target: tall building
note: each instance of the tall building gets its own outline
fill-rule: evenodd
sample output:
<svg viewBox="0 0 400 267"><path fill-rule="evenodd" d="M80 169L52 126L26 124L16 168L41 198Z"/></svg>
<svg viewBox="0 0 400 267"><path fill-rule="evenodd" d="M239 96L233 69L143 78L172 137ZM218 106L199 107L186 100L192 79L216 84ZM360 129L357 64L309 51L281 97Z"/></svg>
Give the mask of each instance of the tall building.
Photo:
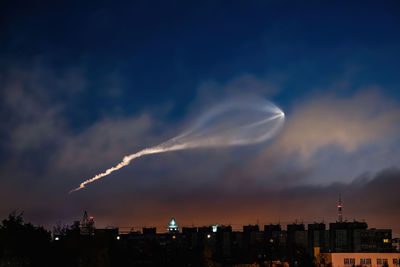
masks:
<svg viewBox="0 0 400 267"><path fill-rule="evenodd" d="M355 247L355 251L372 252L390 252L394 250L392 246L392 233L391 229L379 229L371 228L373 229L368 229L360 232L360 243L359 247Z"/></svg>
<svg viewBox="0 0 400 267"><path fill-rule="evenodd" d="M179 232L179 228L177 223L173 217L172 217L168 225L168 230L170 233L175 232Z"/></svg>
<svg viewBox="0 0 400 267"><path fill-rule="evenodd" d="M259 226L257 225L246 225L244 226L243 227L243 232L242 237L243 247L246 248L250 248L254 246L259 242L263 242L264 235L265 234L259 231Z"/></svg>
<svg viewBox="0 0 400 267"><path fill-rule="evenodd" d="M287 233L286 231L282 231L281 226L280 224L271 224L267 225L264 225L264 242L267 256L269 261L283 259L286 252Z"/></svg>
<svg viewBox="0 0 400 267"><path fill-rule="evenodd" d="M340 223L344 222L343 221L342 207L341 194L339 194L338 209L338 222Z"/></svg>
<svg viewBox="0 0 400 267"><path fill-rule="evenodd" d="M229 224L229 226L220 225L217 227L216 238L216 253L217 257L230 257L231 255L231 250L232 232L232 228Z"/></svg>
<svg viewBox="0 0 400 267"><path fill-rule="evenodd" d="M94 217L89 217L86 211L85 211L81 221L80 224L80 233L83 235L93 235L94 233L95 226L94 225Z"/></svg>
<svg viewBox="0 0 400 267"><path fill-rule="evenodd" d="M286 235L282 236L283 234L280 224L271 224L267 225L264 225L264 233L265 239L268 243L269 245L278 244L286 244Z"/></svg>
<svg viewBox="0 0 400 267"><path fill-rule="evenodd" d="M332 252L353 252L359 250L361 242L361 233L365 231L368 227L367 223L354 221L355 222L338 222L329 224L329 247Z"/></svg>
<svg viewBox="0 0 400 267"><path fill-rule="evenodd" d="M308 249L308 237L307 232L303 223L299 224L295 223L291 224L288 224L287 227L287 242L286 240L287 255L291 266L295 266L299 261L299 256L305 254Z"/></svg>
<svg viewBox="0 0 400 267"><path fill-rule="evenodd" d="M312 254L314 251L314 247L319 247L324 251L328 249L329 244L328 239L329 241L329 233L326 229L326 225L323 223L314 223L312 224L308 224L308 244L309 252Z"/></svg>
<svg viewBox="0 0 400 267"><path fill-rule="evenodd" d="M296 223L292 224L288 224L287 227L287 244L296 248L297 249L307 249L308 247L308 239L307 232L303 223L299 224Z"/></svg>

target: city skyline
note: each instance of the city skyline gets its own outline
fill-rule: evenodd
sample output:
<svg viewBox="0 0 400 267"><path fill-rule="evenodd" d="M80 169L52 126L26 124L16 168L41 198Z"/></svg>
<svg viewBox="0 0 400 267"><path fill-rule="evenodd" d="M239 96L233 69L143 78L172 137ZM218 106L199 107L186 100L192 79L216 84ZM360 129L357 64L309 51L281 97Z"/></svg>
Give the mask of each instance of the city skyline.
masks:
<svg viewBox="0 0 400 267"><path fill-rule="evenodd" d="M194 221L190 224L182 224L172 215L168 220L168 222L161 225L150 224L138 225L100 225L100 228L109 228L114 227L118 228L121 233L128 233L134 231L141 232L145 228L155 228L158 233L165 233L169 232L173 229L178 232L182 231L182 228L200 227L213 227L213 232L219 226L231 226L233 231L241 231L244 226L259 226L259 227L271 225L280 225L283 230L287 230L285 226L294 224L297 225L302 225L306 226L312 224L324 224L328 225L331 223L349 223L356 222L367 223L369 229L376 229L378 228L368 224L365 219L350 218L350 219L343 215L343 205L341 197L341 194L339 194L338 202L336 207L337 209L336 219L332 221L326 221L324 217L320 220L306 221L301 218L295 218L290 221L282 221L279 219L276 221L260 221L258 218L254 221L248 223L240 224L233 222L225 222L221 221L206 225L204 224L196 224ZM90 219L95 223L96 221L94 216L90 216ZM87 211L85 211L83 217L88 217ZM394 238L398 238L395 232ZM392 227L385 227L388 229L392 229ZM68 226L68 223L62 225ZM73 220L75 222L81 220ZM73 226L73 223L69 224Z"/></svg>

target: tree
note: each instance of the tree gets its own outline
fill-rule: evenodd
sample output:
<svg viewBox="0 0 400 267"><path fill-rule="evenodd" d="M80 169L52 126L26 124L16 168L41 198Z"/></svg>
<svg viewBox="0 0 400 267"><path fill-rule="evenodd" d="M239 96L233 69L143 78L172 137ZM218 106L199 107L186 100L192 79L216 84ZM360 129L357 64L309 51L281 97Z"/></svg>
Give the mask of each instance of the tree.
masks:
<svg viewBox="0 0 400 267"><path fill-rule="evenodd" d="M10 266L42 266L47 264L45 264L50 247L51 234L42 227L36 227L29 223L24 223L23 213L18 214L14 211L7 217L9 218L3 220L0 226L0 265Z"/></svg>
<svg viewBox="0 0 400 267"><path fill-rule="evenodd" d="M71 229L68 225L62 224L60 222L56 224L57 225L53 227L53 235L56 236L66 236L71 230Z"/></svg>

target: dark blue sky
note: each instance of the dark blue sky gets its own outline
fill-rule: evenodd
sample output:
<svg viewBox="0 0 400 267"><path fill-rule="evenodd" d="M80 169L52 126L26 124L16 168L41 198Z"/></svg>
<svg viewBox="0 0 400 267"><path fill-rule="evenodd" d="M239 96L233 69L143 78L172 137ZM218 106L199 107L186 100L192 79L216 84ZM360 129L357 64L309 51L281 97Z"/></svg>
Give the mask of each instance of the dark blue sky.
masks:
<svg viewBox="0 0 400 267"><path fill-rule="evenodd" d="M145 107L173 101L176 106L171 115L172 119L187 108L196 96L196 87L205 80L224 82L240 75L249 73L256 76L269 76L279 84L281 91L274 97L277 102L284 106L314 89L330 83L347 75L351 76L352 85L358 86L373 84L384 85L387 94L399 98L397 90L399 83L397 66L400 56L400 21L399 16L400 6L396 1L383 3L363 1L294 2L286 1L265 1L235 2L211 1L196 5L190 1L133 1L129 4L98 1L89 3L53 1L35 3L28 1L9 1L1 11L1 30L0 49L2 70L11 63L28 67L38 61L57 72L61 72L72 67L82 68L89 84L78 100L74 99L71 104L80 112L75 115L90 120L98 118L98 107L111 110L118 105L124 114L137 113ZM105 92L111 84L116 78L124 89L111 99Z"/></svg>
<svg viewBox="0 0 400 267"><path fill-rule="evenodd" d="M5 1L0 8L0 192L0 215L4 216L13 209L23 209L34 222L51 224L58 220L70 221L87 208L102 217L102 224L162 222L173 213L185 223L191 223L194 216L190 209L196 207L198 221L202 223L216 222L223 217L243 224L258 216L268 222L302 217L306 221L321 218L334 218L334 209L338 191L348 192L349 216L367 218L379 226L390 226L398 217L389 217L400 198L382 199L388 203L386 211L359 209L358 199L378 181L389 180L390 186L373 193L381 198L400 180L397 160L400 155L400 80L399 76L400 48L400 3L396 1L204 1L133 1L129 2L93 1ZM287 113L286 127L277 138L263 146L229 150L179 152L146 158L81 193L71 196L65 194L83 180L119 162L123 156L148 146L155 145L179 133L200 112L226 98L251 94L270 99ZM249 203L282 203L279 210L265 206L248 210L244 205L242 217L229 213L219 216L230 207L241 198L248 198ZM303 214L298 214L298 203L309 198L310 192L326 197ZM116 195L125 201L134 215L127 215L115 207L121 205ZM205 212L210 205L207 201L215 198L219 200L209 215ZM284 199L292 190L299 192L295 202ZM254 197L254 189L261 190L266 199ZM260 210L271 209L270 214L260 217ZM380 221L377 213L389 216L387 221ZM148 209L164 210L156 215L148 213ZM163 206L170 201L176 205L177 209ZM188 202L187 192L196 197ZM101 208L93 203L103 203Z"/></svg>

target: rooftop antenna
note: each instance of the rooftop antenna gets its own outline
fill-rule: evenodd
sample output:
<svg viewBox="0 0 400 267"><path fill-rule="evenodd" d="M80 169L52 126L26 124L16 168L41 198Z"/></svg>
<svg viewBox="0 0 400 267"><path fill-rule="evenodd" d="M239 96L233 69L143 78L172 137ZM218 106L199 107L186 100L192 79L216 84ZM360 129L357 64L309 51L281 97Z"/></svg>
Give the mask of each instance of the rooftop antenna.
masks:
<svg viewBox="0 0 400 267"><path fill-rule="evenodd" d="M343 221L342 207L341 194L339 194L338 209L338 222L340 223L344 222Z"/></svg>

